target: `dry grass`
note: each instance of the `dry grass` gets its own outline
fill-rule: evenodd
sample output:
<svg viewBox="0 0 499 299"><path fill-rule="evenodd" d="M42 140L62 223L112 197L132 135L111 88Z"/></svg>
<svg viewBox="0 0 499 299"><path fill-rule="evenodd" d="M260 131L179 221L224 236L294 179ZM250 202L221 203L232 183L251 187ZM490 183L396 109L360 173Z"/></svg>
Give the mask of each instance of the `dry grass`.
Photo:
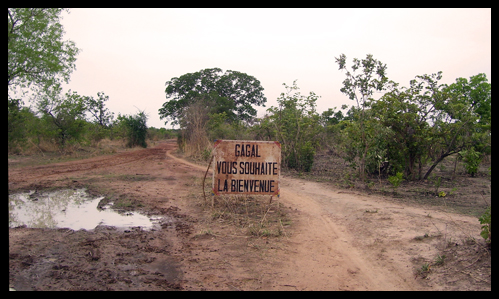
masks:
<svg viewBox="0 0 499 299"><path fill-rule="evenodd" d="M291 221L286 212L286 208L282 205L276 197L264 196L238 195L222 195L216 196L211 193L212 181L208 179L205 183L205 190L206 194L210 194L205 202L202 192L194 196L197 200L197 204L204 210L206 217L207 224L213 222L224 223L240 230L244 234L256 237L277 237L286 236L285 228L290 225ZM195 184L202 185L202 182L196 180Z"/></svg>
<svg viewBox="0 0 499 299"><path fill-rule="evenodd" d="M214 206L211 208L211 218L216 221L223 222L228 222L240 228L246 229L249 234L255 236L281 236L283 232L282 222L285 215L281 211L279 201L270 202L266 197L256 196L237 195L227 196L215 196Z"/></svg>

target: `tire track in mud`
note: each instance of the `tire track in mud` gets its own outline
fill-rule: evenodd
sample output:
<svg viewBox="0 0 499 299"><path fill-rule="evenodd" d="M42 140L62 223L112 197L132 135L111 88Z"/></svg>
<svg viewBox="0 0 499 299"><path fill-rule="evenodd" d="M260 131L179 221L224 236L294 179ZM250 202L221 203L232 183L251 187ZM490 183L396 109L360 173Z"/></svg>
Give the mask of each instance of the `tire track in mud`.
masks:
<svg viewBox="0 0 499 299"><path fill-rule="evenodd" d="M331 216L316 199L321 194L307 194L300 190L301 182L295 179L284 178L281 189L283 202L296 208L301 216L296 219L298 223L296 233L291 240L296 243L294 251L290 256L290 261L283 269L283 277L287 277L286 284L295 286L300 290L414 290L415 288L401 279L397 272L388 271L385 267L380 267L368 261L352 244L352 238L347 228L331 218ZM320 193L319 188L314 190Z"/></svg>
<svg viewBox="0 0 499 299"><path fill-rule="evenodd" d="M207 166L203 166L192 163L185 160L177 157L171 154L171 151L174 149L168 149L166 152L166 156L178 162L195 168L201 171L205 171L206 173ZM211 174L213 172L212 167L211 165L209 169L208 168L208 173L210 173Z"/></svg>
<svg viewBox="0 0 499 299"><path fill-rule="evenodd" d="M294 279L292 284L300 289L327 290L447 290L445 275L433 277L429 288L426 281L415 279L415 272L421 267L422 261L434 261L436 256L448 245L448 240L456 240L479 239L479 225L475 217L451 213L429 206L409 205L373 195L368 196L360 194L338 190L325 184L291 178L283 178L281 188L282 202L293 207L299 212L294 239L299 244L289 257L295 265L283 270L289 273L304 271L301 279ZM475 287L464 282L455 290ZM428 236L427 240L419 242L416 237L423 235Z"/></svg>

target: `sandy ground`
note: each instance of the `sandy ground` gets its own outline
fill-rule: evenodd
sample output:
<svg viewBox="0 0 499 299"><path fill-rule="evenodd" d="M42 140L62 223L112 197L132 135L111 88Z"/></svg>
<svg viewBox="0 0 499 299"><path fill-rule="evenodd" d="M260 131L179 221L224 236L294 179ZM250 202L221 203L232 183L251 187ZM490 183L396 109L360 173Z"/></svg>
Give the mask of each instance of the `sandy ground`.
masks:
<svg viewBox="0 0 499 299"><path fill-rule="evenodd" d="M139 228L124 231L113 227L100 226L92 230L51 229L18 227L9 229L9 287L18 290L299 290L491 290L491 254L480 235L480 225L477 218L452 213L426 206L397 202L392 199L336 189L326 184L308 181L281 175L281 197L273 200L274 208L268 212L285 214L289 221L278 236L257 236L248 234L248 230L213 216L208 205L203 204L201 184L206 168L175 157L176 143L172 140L151 148L129 151L77 161L36 166L15 167L16 161L9 161L9 194L20 191L86 187L93 194L106 195L105 202L127 202L126 209L164 216L160 229L145 231ZM438 264L438 256L445 256L443 264Z"/></svg>

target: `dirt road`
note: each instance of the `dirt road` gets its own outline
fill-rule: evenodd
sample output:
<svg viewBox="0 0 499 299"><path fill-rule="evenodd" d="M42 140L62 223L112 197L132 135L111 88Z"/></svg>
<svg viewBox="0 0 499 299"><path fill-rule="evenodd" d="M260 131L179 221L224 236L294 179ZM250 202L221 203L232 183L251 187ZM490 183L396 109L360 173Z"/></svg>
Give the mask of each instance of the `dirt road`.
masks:
<svg viewBox="0 0 499 299"><path fill-rule="evenodd" d="M16 161L9 161L9 194L24 190L43 190L49 188L85 187L93 194L106 195L105 202L121 202L126 210L164 216L160 229L147 231L136 229L125 231L110 227L100 226L93 230L48 229L19 227L9 229L9 287L18 290L491 290L490 254L479 235L480 226L476 218L450 213L432 208L398 203L392 199L363 195L350 191L338 190L326 185L283 176L281 180L281 197L276 201L291 220L279 237L252 236L244 229L212 216L200 197L201 183L206 167L190 163L175 156L176 142L169 141L152 148L130 151L78 161L31 167L16 167ZM438 262L441 255L445 255L445 263Z"/></svg>

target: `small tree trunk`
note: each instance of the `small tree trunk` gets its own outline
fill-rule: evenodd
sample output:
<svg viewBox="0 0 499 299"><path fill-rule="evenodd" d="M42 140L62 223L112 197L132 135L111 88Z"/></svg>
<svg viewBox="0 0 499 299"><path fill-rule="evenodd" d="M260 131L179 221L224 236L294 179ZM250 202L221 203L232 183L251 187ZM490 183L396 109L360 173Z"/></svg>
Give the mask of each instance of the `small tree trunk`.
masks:
<svg viewBox="0 0 499 299"><path fill-rule="evenodd" d="M444 158L450 155L450 153L444 153L435 161L426 173L423 179L426 180L434 169L440 162L444 160Z"/></svg>
<svg viewBox="0 0 499 299"><path fill-rule="evenodd" d="M422 168L423 166L422 161L420 156L419 163L418 176L418 180L421 180L422 178Z"/></svg>
<svg viewBox="0 0 499 299"><path fill-rule="evenodd" d="M452 176L452 180L454 180L456 172L457 164L459 157L459 153L457 156L456 154L455 165L454 163L454 168Z"/></svg>

